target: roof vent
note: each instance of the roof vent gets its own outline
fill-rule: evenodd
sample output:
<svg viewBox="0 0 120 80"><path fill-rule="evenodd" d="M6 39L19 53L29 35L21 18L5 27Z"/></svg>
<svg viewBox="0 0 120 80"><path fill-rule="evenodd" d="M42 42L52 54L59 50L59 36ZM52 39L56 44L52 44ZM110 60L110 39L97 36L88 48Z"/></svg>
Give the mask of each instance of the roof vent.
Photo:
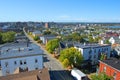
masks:
<svg viewBox="0 0 120 80"><path fill-rule="evenodd" d="M115 60L115 64L118 64L120 62L116 61Z"/></svg>

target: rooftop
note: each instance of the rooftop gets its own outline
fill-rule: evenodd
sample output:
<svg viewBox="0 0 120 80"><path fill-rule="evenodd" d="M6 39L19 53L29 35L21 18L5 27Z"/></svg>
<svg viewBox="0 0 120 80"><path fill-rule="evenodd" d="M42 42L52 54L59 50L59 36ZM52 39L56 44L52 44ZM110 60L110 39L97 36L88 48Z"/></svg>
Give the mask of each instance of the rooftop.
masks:
<svg viewBox="0 0 120 80"><path fill-rule="evenodd" d="M102 47L107 46L111 46L107 44L96 44L98 43L92 44L83 44L77 43L79 44L74 44L75 47L80 48L92 48L99 47L104 46Z"/></svg>
<svg viewBox="0 0 120 80"><path fill-rule="evenodd" d="M103 60L99 62L102 62L116 69L120 71L120 59L111 58L107 60Z"/></svg>
<svg viewBox="0 0 120 80"><path fill-rule="evenodd" d="M44 68L40 70L36 70L27 72L22 72L18 74L13 74L6 76L2 76L1 75L0 80L50 80L50 76L47 68Z"/></svg>
<svg viewBox="0 0 120 80"><path fill-rule="evenodd" d="M41 32L37 30L32 33L36 34L41 34Z"/></svg>
<svg viewBox="0 0 120 80"><path fill-rule="evenodd" d="M27 44L29 43L25 42L22 42L22 41L18 43L13 43L5 45L1 47L0 48L0 60L5 59L12 58L23 57L28 56L41 55L43 54L43 52L40 48L40 47L32 43Z"/></svg>

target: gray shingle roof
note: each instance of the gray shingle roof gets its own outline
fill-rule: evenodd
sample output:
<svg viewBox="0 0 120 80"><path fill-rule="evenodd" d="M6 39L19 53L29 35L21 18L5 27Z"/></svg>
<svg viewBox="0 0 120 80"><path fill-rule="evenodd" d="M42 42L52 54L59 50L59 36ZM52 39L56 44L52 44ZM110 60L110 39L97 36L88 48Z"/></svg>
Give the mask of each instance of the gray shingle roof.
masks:
<svg viewBox="0 0 120 80"><path fill-rule="evenodd" d="M105 63L106 64L120 71L120 59L117 59L111 58L107 60L102 60L101 62Z"/></svg>

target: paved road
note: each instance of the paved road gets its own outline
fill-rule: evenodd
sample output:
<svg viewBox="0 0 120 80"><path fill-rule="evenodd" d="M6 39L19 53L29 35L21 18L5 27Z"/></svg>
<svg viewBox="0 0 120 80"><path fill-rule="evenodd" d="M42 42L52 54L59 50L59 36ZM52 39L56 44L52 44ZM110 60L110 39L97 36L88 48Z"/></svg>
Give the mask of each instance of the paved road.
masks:
<svg viewBox="0 0 120 80"><path fill-rule="evenodd" d="M28 36L24 29L23 30L25 34L29 39L31 41L37 45L41 47L42 51L43 50L45 55L44 55L43 59L44 63L44 67L48 68L50 73L51 80L73 80L72 76L70 74L70 72L69 72L63 68L60 62L56 59L52 57L51 56L44 48L42 48L40 44L36 43L30 36Z"/></svg>

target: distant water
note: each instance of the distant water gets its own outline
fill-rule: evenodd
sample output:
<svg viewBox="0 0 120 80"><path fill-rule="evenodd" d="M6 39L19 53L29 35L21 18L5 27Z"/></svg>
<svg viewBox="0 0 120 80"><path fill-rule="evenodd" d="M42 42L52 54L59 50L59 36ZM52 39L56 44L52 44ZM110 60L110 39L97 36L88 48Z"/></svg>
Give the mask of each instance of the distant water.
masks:
<svg viewBox="0 0 120 80"><path fill-rule="evenodd" d="M117 28L120 28L120 26L106 26L106 28L115 28L113 29Z"/></svg>

